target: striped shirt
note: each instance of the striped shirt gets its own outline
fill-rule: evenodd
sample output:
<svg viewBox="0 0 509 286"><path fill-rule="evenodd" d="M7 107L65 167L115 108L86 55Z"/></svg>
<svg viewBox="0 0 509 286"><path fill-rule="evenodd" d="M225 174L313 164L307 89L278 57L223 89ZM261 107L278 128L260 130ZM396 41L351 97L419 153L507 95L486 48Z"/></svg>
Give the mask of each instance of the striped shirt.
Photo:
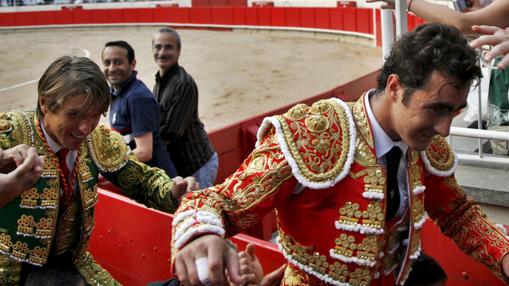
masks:
<svg viewBox="0 0 509 286"><path fill-rule="evenodd" d="M179 176L189 176L193 174L207 162L215 152L214 148L209 140L203 124L199 118L198 111L198 91L197 86L193 78L183 68L176 64L164 76L160 76L158 71L156 75L156 81L153 92L161 108L161 116L160 135L164 141L169 141L167 149L176 168Z"/></svg>

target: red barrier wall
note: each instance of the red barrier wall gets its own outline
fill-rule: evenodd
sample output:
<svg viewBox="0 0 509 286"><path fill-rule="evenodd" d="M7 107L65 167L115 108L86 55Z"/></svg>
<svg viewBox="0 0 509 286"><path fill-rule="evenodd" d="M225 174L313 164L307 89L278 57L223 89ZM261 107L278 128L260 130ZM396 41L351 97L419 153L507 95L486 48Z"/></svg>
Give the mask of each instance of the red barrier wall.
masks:
<svg viewBox="0 0 509 286"><path fill-rule="evenodd" d="M192 8L186 8L159 6L151 8L84 9L80 6L64 7L60 10L49 11L11 12L0 13L0 27L15 27L49 25L79 24L83 25L106 24L115 24L156 23L225 25L232 26L240 25L257 26L288 27L320 29L355 32L372 36L376 35L378 44L380 22L379 11L376 12L376 34L374 22L373 9L346 7L329 8L297 7L292 8L264 6L260 7L240 7L243 0L195 0L197 4ZM408 16L409 30L424 22L413 15ZM228 7L219 3L229 3L236 7ZM217 5L225 7L209 7Z"/></svg>
<svg viewBox="0 0 509 286"><path fill-rule="evenodd" d="M96 260L124 285L145 285L152 281L169 279L171 275L170 266L170 249L172 216L140 205L120 195L100 190L95 215L96 225L88 247ZM474 261L463 253L428 220L423 226L422 243L423 251L436 258L446 271L448 276L448 286L501 286L505 284L499 280L485 267ZM231 239L242 251L247 243L254 243L256 247L256 253L259 258L266 274L275 269L286 262L274 244L245 235L239 234Z"/></svg>

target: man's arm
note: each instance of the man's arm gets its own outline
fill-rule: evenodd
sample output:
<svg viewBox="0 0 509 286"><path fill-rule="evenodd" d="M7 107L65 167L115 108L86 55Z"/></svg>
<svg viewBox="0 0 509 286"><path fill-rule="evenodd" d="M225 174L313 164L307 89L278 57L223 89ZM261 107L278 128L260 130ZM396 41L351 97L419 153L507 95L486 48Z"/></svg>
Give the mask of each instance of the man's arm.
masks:
<svg viewBox="0 0 509 286"><path fill-rule="evenodd" d="M2 170L2 174L0 174L0 208L8 204L9 202L34 185L42 173L43 163L44 162L43 158L37 155L35 148L22 144L6 150L0 150L0 165ZM15 166L13 170L7 167L11 165Z"/></svg>
<svg viewBox="0 0 509 286"><path fill-rule="evenodd" d="M444 234L450 237L460 249L467 254L490 268L492 272L502 279L504 279L504 272L507 277L509 268L507 255L509 254L509 239L494 225L489 221L484 213L481 209L471 198L467 197L463 190L457 183L453 176L442 178L435 176L428 176L426 183L426 194L425 207L427 212Z"/></svg>
<svg viewBox="0 0 509 286"><path fill-rule="evenodd" d="M136 144L136 148L132 150L135 155L140 162L146 162L152 159L153 153L153 132L148 132L134 138Z"/></svg>
<svg viewBox="0 0 509 286"><path fill-rule="evenodd" d="M223 183L214 187L186 195L175 215L172 239L172 262L177 276L186 280L187 285L199 285L199 274L194 262L201 257L208 257L209 268L207 272L212 284L223 282L223 275L225 267L236 276L238 272L238 259L236 255L231 256L226 242L224 238L233 235L239 231L250 227L257 223L266 213L285 201L292 194L296 184L289 166L272 134L266 137L262 142L243 163L238 170ZM236 278L230 277L234 283ZM215 253L213 258L210 253Z"/></svg>
<svg viewBox="0 0 509 286"><path fill-rule="evenodd" d="M476 25L492 25L501 27L505 27L509 26L509 1L495 1L491 4L481 9L474 11L464 13L451 9L446 6L429 2L426 0L406 0L410 11L420 17L430 22L451 25L456 27L463 33L468 34L472 34L471 26ZM394 3L394 0L382 0L383 2L390 3ZM366 2L377 2L381 0L369 0Z"/></svg>

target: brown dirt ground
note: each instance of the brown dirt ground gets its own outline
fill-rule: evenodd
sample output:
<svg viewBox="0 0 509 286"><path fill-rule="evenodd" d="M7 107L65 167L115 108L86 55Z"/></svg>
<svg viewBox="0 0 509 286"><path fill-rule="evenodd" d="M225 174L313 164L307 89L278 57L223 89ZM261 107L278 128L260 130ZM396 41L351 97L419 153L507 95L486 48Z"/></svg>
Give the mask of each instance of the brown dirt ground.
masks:
<svg viewBox="0 0 509 286"><path fill-rule="evenodd" d="M180 62L194 77L198 85L200 93L200 115L208 131L216 129L232 123L320 93L379 68L382 64L381 49L340 42L334 37L317 36L311 33L252 31L245 30L223 31L199 30L180 30L183 44ZM37 80L52 61L59 56L67 54L83 56L89 51L90 57L100 65L100 53L105 42L112 40L126 40L135 48L139 76L152 90L156 69L151 53L151 39L156 27L140 26L138 27L99 27L36 29L0 31L0 100L0 111L7 111L13 109L30 110L35 108L37 92Z"/></svg>

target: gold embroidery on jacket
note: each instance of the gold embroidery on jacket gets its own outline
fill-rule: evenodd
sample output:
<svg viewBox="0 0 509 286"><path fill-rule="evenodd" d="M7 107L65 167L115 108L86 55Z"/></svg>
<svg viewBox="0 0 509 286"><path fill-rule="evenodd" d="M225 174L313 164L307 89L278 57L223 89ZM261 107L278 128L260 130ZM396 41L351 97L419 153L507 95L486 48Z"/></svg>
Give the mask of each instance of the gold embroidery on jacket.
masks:
<svg viewBox="0 0 509 286"><path fill-rule="evenodd" d="M429 146L425 152L427 158L432 166L440 171L446 171L451 170L454 166L455 160L455 156L450 146L444 138L438 135L434 137L434 138Z"/></svg>
<svg viewBox="0 0 509 286"><path fill-rule="evenodd" d="M349 121L345 110L337 103L332 100L322 100L315 103L307 110L304 105L297 105L283 115L274 116L279 121L291 156L295 161L302 175L310 181L319 182L335 179L343 169L346 162L349 151L350 137ZM307 111L304 122L294 119L301 117L305 110Z"/></svg>
<svg viewBox="0 0 509 286"><path fill-rule="evenodd" d="M370 202L365 210L361 210L359 204L350 202L347 202L344 206L340 208L339 213L340 214L338 222L344 224L360 224L363 226L371 227L381 229L383 229L384 215L382 207L380 202Z"/></svg>
<svg viewBox="0 0 509 286"><path fill-rule="evenodd" d="M371 280L371 269L361 266L355 265L355 270L351 271L346 263L335 261L333 263L329 263L326 256L314 251L313 247L302 246L291 237L284 234L284 232L280 230L279 235L281 245L286 253L291 254L293 259L305 266L309 267L314 271L320 274L328 276L337 281L344 283L349 283L356 286L363 286L368 285ZM361 249L361 252L365 252L372 251L365 238L365 245L355 246L356 249ZM350 240L346 236L346 241ZM366 253L366 257L371 255ZM353 242L349 242L351 245ZM285 283L289 283L286 280Z"/></svg>

